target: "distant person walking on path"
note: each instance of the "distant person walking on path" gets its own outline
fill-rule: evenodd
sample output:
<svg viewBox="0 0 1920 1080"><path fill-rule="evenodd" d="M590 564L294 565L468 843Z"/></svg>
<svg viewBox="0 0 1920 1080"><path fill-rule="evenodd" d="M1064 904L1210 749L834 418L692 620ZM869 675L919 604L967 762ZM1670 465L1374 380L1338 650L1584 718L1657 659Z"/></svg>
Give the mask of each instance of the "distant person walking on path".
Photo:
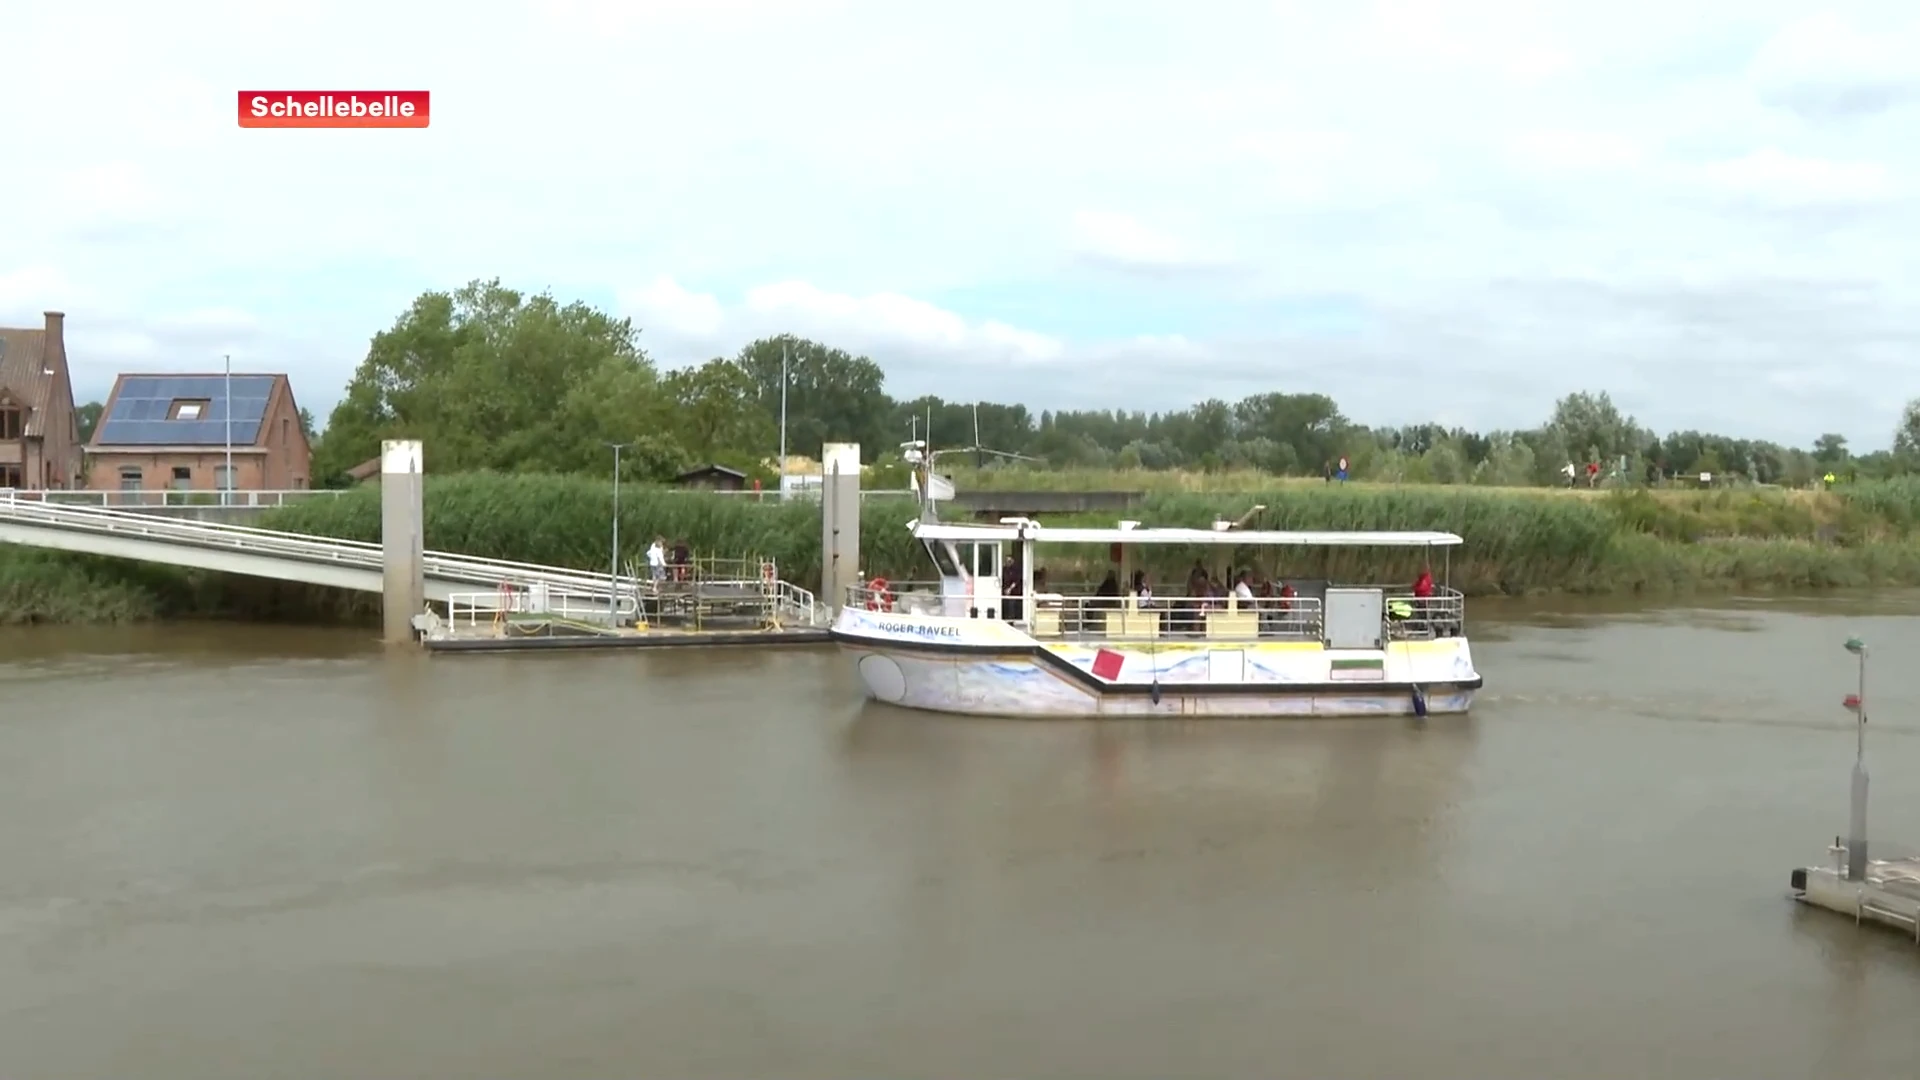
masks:
<svg viewBox="0 0 1920 1080"><path fill-rule="evenodd" d="M1349 461L1346 456L1342 456L1338 459L1336 477L1340 482L1344 483L1348 480L1349 472Z"/></svg>

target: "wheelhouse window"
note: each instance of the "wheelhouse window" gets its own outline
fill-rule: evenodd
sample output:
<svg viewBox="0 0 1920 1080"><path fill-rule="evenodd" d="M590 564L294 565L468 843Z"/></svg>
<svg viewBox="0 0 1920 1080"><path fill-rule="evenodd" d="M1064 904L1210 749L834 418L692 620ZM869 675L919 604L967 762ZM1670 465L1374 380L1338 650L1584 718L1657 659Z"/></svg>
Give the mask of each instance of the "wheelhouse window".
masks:
<svg viewBox="0 0 1920 1080"><path fill-rule="evenodd" d="M189 421L205 419L210 402L204 399L174 399L170 405L168 419Z"/></svg>
<svg viewBox="0 0 1920 1080"><path fill-rule="evenodd" d="M964 576L956 562L947 542L938 540L927 540L925 545L941 577L947 578Z"/></svg>
<svg viewBox="0 0 1920 1080"><path fill-rule="evenodd" d="M21 438L24 426L25 410L16 404L9 402L0 402L0 440L16 440Z"/></svg>

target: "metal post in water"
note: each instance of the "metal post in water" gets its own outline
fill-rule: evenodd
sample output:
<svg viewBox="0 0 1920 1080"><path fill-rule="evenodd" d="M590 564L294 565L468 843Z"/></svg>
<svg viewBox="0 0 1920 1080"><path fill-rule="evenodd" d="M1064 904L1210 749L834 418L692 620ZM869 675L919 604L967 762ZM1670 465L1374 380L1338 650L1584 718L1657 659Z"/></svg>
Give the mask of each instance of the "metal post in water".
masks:
<svg viewBox="0 0 1920 1080"><path fill-rule="evenodd" d="M614 454L611 535L610 588L609 613L610 626L616 626L618 621L617 605L619 578L619 512L621 451L632 443L608 443Z"/></svg>
<svg viewBox="0 0 1920 1080"><path fill-rule="evenodd" d="M1844 647L1858 658L1858 690L1843 703L1856 714L1856 761L1852 772L1850 818L1847 846L1847 879L1856 883L1865 881L1868 863L1867 810L1869 780L1864 757L1866 727L1868 718L1865 700L1865 668L1868 650L1864 641L1858 638L1849 638Z"/></svg>

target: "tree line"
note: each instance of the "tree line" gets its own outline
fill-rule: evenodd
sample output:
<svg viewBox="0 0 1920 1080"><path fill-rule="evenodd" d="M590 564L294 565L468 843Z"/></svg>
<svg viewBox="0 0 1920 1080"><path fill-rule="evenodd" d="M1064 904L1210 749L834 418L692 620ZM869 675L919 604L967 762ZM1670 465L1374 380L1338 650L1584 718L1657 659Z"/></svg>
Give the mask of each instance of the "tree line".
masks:
<svg viewBox="0 0 1920 1080"><path fill-rule="evenodd" d="M421 296L389 328L377 334L315 444L315 483L343 484L348 470L376 454L382 438L420 438L428 443L435 471L481 470L611 474L614 443L623 445L623 473L635 479L665 480L697 464L723 464L767 479L778 444L784 366L789 452L816 456L824 441L858 442L869 461L898 460L898 445L927 424L942 447L978 445L1059 467L1260 471L1277 475L1319 475L1345 457L1354 479L1514 486L1565 483L1564 467L1597 462L1612 483L1704 474L1768 484L1801 484L1920 470L1920 400L1908 404L1891 449L1855 456L1842 435L1826 434L1805 448L1693 430L1658 435L1619 410L1605 392L1571 392L1535 429L1482 432L1428 424L1373 428L1349 418L1324 394L1272 392L1157 413L1090 410L1031 411L1025 404L891 398L880 366L867 357L791 335L765 338L696 366L664 371L646 355L636 325L588 306L515 291L494 279Z"/></svg>

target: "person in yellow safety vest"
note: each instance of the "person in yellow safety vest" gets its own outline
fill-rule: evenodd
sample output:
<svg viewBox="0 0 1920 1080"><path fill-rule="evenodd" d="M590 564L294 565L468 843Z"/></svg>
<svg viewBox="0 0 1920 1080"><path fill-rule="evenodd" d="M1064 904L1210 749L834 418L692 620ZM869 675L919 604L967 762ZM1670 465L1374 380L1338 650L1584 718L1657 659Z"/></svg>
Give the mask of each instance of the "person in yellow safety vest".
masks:
<svg viewBox="0 0 1920 1080"><path fill-rule="evenodd" d="M1823 478L1824 483L1827 488L1831 488L1836 482L1836 476L1831 472L1827 472Z"/></svg>

